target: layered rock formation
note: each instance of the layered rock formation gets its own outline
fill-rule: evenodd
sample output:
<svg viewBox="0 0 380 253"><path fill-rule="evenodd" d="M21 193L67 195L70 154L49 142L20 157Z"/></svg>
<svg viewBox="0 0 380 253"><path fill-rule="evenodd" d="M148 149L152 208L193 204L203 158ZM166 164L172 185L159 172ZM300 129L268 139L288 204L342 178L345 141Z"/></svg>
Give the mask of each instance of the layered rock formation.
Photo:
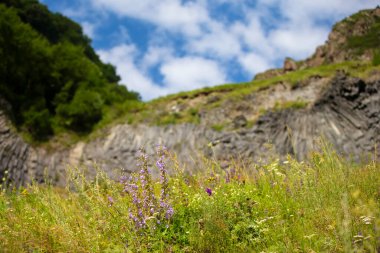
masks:
<svg viewBox="0 0 380 253"><path fill-rule="evenodd" d="M34 148L27 144L15 133L7 125L4 114L0 114L0 151L1 176L7 169L11 181L17 184L22 184L34 177L42 181L45 168L51 180L58 184L64 184L66 166L84 164L88 169L89 175L93 174L95 165L107 171L111 176L116 177L121 169L128 171L136 170L135 154L140 146L146 147L151 154L156 144L164 144L171 150L176 152L181 163L186 164L189 170L196 169L201 156L211 157L223 161L227 165L232 159L237 158L256 161L276 155L284 156L290 153L299 159L304 159L309 152L317 148L316 140L322 136L335 147L341 154L352 155L357 160L366 155L374 155L376 145L380 144L380 79L366 82L360 79L349 77L343 73L338 73L317 100L308 108L296 110L289 109L269 112L260 117L253 126L234 131L214 131L207 127L190 124L171 125L162 127L141 125L133 126L126 124L116 126L105 131L102 136L87 143L81 142L70 148L49 152L42 148Z"/></svg>
<svg viewBox="0 0 380 253"><path fill-rule="evenodd" d="M380 145L380 80L367 83L357 78L351 78L340 72L331 82L328 88L311 108L303 110L285 110L278 112L271 112L261 117L251 129L241 131L237 134L224 135L220 140L222 144L218 154L238 154L242 156L258 159L274 153L282 155L292 154L301 160L305 158L309 152L318 148L316 140L322 137L332 144L340 153L353 156L357 161L366 154L375 154L376 145ZM269 149L267 143L273 144Z"/></svg>
<svg viewBox="0 0 380 253"><path fill-rule="evenodd" d="M9 126L9 123L4 112L0 110L0 178L2 181L6 181L6 183L12 182L16 183L16 186L23 184L28 180L28 169L29 171L28 163L30 148L30 146L25 143Z"/></svg>
<svg viewBox="0 0 380 253"><path fill-rule="evenodd" d="M96 166L104 169L112 178L117 178L121 170L129 172L137 169L135 157L137 151L142 145L151 154L157 144L164 144L171 150L177 153L179 161L189 170L197 170L202 164L202 157L208 157L222 161L223 166L227 166L235 158L255 162L276 156L283 157L290 154L300 160L305 159L310 152L318 148L317 139L323 138L334 146L339 153L359 160L368 155L380 157L380 152L376 153L376 148L380 143L380 69L368 63L377 51L370 47L360 49L360 53L354 48L347 48L349 38L364 36L380 23L380 8L361 12L336 25L326 44L318 48L312 57L304 61L296 63L290 59L286 60L283 69L270 70L257 76L258 80L283 75L286 71L292 74L301 69L349 60L362 60L367 62L363 66L371 70L364 80L350 76L343 72L338 72L335 77L312 74L294 84L279 79L274 83L246 93L242 92L238 99L221 99L218 92L202 93L184 103L174 100L157 109L164 112L180 113L195 106L199 124L181 124L162 126L153 126L142 123L135 125L121 124L98 131L97 137L85 142L79 142L69 147L58 145L51 149L26 143L12 127L7 117L7 106L0 98L0 178L8 184L21 185L34 179L41 182L47 179L56 184L65 184L65 170L69 165L86 167L89 176L94 175ZM216 127L225 122L227 127ZM288 104L295 106L280 106Z"/></svg>

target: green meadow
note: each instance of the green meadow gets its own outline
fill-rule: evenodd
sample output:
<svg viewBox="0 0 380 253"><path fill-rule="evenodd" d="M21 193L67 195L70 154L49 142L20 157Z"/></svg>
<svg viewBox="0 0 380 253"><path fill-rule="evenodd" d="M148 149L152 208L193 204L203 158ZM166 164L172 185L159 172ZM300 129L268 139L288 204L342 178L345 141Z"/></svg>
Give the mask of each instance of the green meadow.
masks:
<svg viewBox="0 0 380 253"><path fill-rule="evenodd" d="M289 157L283 161L275 159L264 164L246 163L235 161L226 169L222 169L218 163L212 160L205 160L203 172L191 174L183 170L170 151L160 152L158 157L148 157L142 153L135 175L122 176L120 181L112 181L100 170L95 178L87 179L80 168L69 168L66 187L60 188L48 184L40 185L33 183L23 189L2 189L0 195L0 248L2 252L380 252L380 162L375 160L357 163L341 157L325 145L321 152L310 154L308 161L299 162Z"/></svg>

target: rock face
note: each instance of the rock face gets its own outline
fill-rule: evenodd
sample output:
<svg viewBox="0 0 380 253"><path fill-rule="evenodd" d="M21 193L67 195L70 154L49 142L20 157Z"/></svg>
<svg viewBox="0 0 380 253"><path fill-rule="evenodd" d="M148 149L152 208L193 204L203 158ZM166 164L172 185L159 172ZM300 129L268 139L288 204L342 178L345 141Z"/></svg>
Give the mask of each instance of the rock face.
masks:
<svg viewBox="0 0 380 253"><path fill-rule="evenodd" d="M287 110L269 113L260 118L253 128L234 134L222 136L219 154L237 154L256 159L275 153L282 155L292 154L299 159L304 159L310 151L318 148L315 141L322 136L329 142L341 153L354 155L356 159L365 154L374 154L376 145L380 145L380 81L368 83L356 78L350 78L340 73L332 82L328 89L315 104L312 108L304 110ZM273 147L267 148L266 143L271 143Z"/></svg>
<svg viewBox="0 0 380 253"><path fill-rule="evenodd" d="M364 48L359 50L356 48L350 48L348 44L347 44L350 38L366 35L374 26L378 26L380 18L380 6L374 9L361 11L354 15L349 17L335 25L332 32L329 35L327 42L323 45L317 48L312 57L303 62L303 66L311 67L315 66L319 66L325 63L326 64L337 63L349 60L354 60L368 61L372 59L374 51L373 48Z"/></svg>
<svg viewBox="0 0 380 253"><path fill-rule="evenodd" d="M9 127L9 123L4 112L0 110L0 180L8 184L12 183L18 186L23 184L30 179L29 174L29 169L28 164L30 151L30 147Z"/></svg>
<svg viewBox="0 0 380 253"><path fill-rule="evenodd" d="M13 130L6 116L7 107L0 97L0 179L5 178L7 184L21 185L34 179L40 182L48 178L57 184L64 184L66 165L85 165L90 176L94 174L96 167L100 167L115 179L119 170L132 171L136 170L135 154L139 147L144 146L150 154L157 144L164 144L171 150L177 153L179 161L184 164L188 170L195 170L201 166L202 157L206 156L222 161L223 166L227 166L231 159L258 160L267 159L273 156L281 157L290 154L301 160L318 147L316 140L323 137L334 146L337 151L358 160L366 154L380 156L380 151L375 155L375 147L380 145L380 73L374 69L366 81L348 76L340 71L335 78L314 75L294 85L281 81L269 87L263 88L249 94L242 93L238 100L227 100L222 103L218 93L212 94L206 92L201 94L193 100L193 104L182 104L177 101L171 101L168 105L171 113L178 113L199 104L205 107L195 111L200 121L199 125L183 124L164 126L133 125L123 124L104 130L97 138L85 143L80 142L69 148L62 147L52 150L29 145ZM325 45L318 47L314 55L304 61L295 62L290 59L285 60L283 69L275 69L256 75L255 80L263 80L282 75L290 71L351 60L371 61L378 49L377 44L362 48L351 47L369 33L376 36L380 17L380 7L373 10L362 11L346 19L335 26ZM290 109L293 101L304 102L308 107L301 109ZM210 127L223 123L223 131L215 131ZM278 103L281 110L272 110ZM285 109L281 109L281 105L287 105Z"/></svg>
<svg viewBox="0 0 380 253"><path fill-rule="evenodd" d="M296 62L292 59L288 57L287 57L284 62L284 68L283 66L284 73L293 71L297 70L297 66Z"/></svg>
<svg viewBox="0 0 380 253"><path fill-rule="evenodd" d="M379 39L375 39L378 35L379 31L380 17L380 7L378 6L377 8L368 10L363 10L351 16L336 24L333 29L324 45L317 47L316 50L312 56L305 60L296 62L289 58L285 58L283 69L271 69L255 75L254 80L263 80L279 76L290 71L320 66L324 64L334 64L349 61L371 61L378 50ZM374 37L364 38L361 43L355 42L360 37L370 34L371 33L376 35L371 35ZM361 44L368 44L366 45L359 45Z"/></svg>
<svg viewBox="0 0 380 253"><path fill-rule="evenodd" d="M329 84L310 108L295 110L289 109L273 112L269 112L260 117L252 127L231 131L217 132L206 126L189 124L173 125L163 127L142 125L134 126L126 124L113 127L104 132L101 137L87 143L77 143L74 147L52 152L39 148L34 148L27 144L11 129L4 114L0 113L0 175L4 177L6 169L11 181L18 185L23 184L33 178L42 181L45 167L50 177L56 184L63 184L65 178L64 171L68 164L76 165L81 164L86 165L90 175L94 173L95 164L105 170L113 177L117 177L117 171L121 169L128 171L136 170L135 154L140 146L146 147L151 154L156 144L164 144L171 150L176 152L181 163L186 164L188 170L197 169L201 156L212 157L227 163L234 158L252 160L264 159L274 155L284 156L291 153L298 159L304 159L308 153L318 147L315 140L322 136L330 142L340 152L348 155L353 154L357 160L364 154L374 154L376 144L380 144L380 79L366 82L360 79L348 77L343 73L339 73Z"/></svg>

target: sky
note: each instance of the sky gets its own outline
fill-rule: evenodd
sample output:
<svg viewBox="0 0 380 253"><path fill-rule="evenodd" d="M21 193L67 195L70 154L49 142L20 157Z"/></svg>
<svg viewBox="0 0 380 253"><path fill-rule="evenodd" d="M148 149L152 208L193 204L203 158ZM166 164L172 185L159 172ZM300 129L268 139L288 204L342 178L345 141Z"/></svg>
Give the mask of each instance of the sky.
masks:
<svg viewBox="0 0 380 253"><path fill-rule="evenodd" d="M281 67L285 56L300 60L311 56L317 46L325 42L334 23L362 9L374 8L379 4L378 0L58 0L40 0L53 11L59 12L81 24L85 34L92 39L92 45L102 60L116 66L117 72L128 89L139 92L145 101L164 95L223 84L245 82L252 80L253 76L270 68Z"/></svg>

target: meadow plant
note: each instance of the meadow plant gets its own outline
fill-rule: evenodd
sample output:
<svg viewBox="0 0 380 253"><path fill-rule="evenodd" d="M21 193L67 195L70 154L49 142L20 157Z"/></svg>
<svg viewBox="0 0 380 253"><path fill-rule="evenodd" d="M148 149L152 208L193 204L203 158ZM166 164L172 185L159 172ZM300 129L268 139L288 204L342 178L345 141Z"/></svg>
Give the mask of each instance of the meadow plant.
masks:
<svg viewBox="0 0 380 253"><path fill-rule="evenodd" d="M141 147L139 151L138 165L140 169L138 173L130 175L129 180L122 179L124 186L124 191L127 193L131 200L131 205L128 216L130 220L140 232L146 229L154 230L159 226L164 226L167 228L174 213L173 207L170 205L168 187L169 186L168 175L166 168L165 160L167 152L166 148L162 146L158 146L157 151L158 158L156 165L160 173L160 194L156 194L154 182L152 178L152 173L149 167L149 159L146 151Z"/></svg>
<svg viewBox="0 0 380 253"><path fill-rule="evenodd" d="M241 168L234 166L231 167L225 170L225 182L228 183L236 182L237 183L245 183L245 177L242 172L241 169Z"/></svg>

